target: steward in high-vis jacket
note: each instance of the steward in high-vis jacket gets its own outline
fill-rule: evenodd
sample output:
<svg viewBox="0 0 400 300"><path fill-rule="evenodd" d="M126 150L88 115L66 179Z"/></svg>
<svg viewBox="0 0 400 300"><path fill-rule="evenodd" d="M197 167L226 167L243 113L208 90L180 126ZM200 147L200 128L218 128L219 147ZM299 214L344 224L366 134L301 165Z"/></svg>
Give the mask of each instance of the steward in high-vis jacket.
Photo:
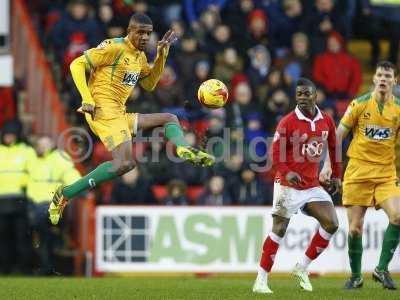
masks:
<svg viewBox="0 0 400 300"><path fill-rule="evenodd" d="M0 273L20 272L25 273L29 272L30 256L29 238L30 236L26 214L26 202L25 191L28 177L27 174L28 163L36 156L33 148L21 141L22 126L20 122L16 121L9 121L0 129L1 133L0 154Z"/></svg>
<svg viewBox="0 0 400 300"><path fill-rule="evenodd" d="M68 185L74 182L81 177L68 154L61 150L54 148L54 143L50 137L42 136L36 141L35 145L36 157L29 162L28 166L27 197L29 200L29 213L30 221L33 231L33 236L36 242L40 265L38 273L42 275L49 275L54 274L53 253L53 243L54 239L51 232L47 209L51 200L53 193L57 186L61 184Z"/></svg>

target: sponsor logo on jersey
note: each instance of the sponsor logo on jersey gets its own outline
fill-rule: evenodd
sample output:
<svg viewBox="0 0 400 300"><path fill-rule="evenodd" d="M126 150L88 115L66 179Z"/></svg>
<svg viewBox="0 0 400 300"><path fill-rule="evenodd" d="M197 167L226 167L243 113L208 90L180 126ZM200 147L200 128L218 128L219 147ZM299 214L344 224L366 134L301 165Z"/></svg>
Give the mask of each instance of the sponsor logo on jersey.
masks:
<svg viewBox="0 0 400 300"><path fill-rule="evenodd" d="M139 78L139 73L137 72L126 72L124 75L122 82L122 84L134 87L136 84Z"/></svg>
<svg viewBox="0 0 400 300"><path fill-rule="evenodd" d="M365 136L371 139L377 140L381 140L390 139L392 134L392 132L391 128L384 128L374 125L367 125L365 128Z"/></svg>
<svg viewBox="0 0 400 300"><path fill-rule="evenodd" d="M323 143L321 143L317 141L313 141L302 145L302 155L306 155L306 154L310 157L320 156L322 154L323 150Z"/></svg>

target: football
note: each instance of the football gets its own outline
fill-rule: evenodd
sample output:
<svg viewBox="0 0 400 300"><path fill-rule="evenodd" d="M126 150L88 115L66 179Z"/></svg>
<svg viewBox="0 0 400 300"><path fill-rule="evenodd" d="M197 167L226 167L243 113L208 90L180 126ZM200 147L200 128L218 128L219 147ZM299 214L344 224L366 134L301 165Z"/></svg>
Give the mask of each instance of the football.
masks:
<svg viewBox="0 0 400 300"><path fill-rule="evenodd" d="M228 90L225 84L221 81L217 79L210 79L203 82L200 86L198 90L198 99L201 104L206 107L211 109L215 109L223 107L226 103L228 99Z"/></svg>

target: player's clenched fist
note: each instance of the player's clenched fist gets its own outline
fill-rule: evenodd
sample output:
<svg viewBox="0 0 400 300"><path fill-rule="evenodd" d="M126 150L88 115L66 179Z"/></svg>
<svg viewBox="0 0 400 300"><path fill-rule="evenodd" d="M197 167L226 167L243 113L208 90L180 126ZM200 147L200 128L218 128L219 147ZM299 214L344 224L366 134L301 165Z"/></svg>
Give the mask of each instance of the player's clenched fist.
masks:
<svg viewBox="0 0 400 300"><path fill-rule="evenodd" d="M92 119L94 119L95 115L95 105L93 104L86 103L82 103L82 105L77 111L84 114L86 113L90 114Z"/></svg>
<svg viewBox="0 0 400 300"><path fill-rule="evenodd" d="M342 193L342 183L340 178L333 178L332 180L331 178L330 188L331 188L330 192L334 195L337 193Z"/></svg>

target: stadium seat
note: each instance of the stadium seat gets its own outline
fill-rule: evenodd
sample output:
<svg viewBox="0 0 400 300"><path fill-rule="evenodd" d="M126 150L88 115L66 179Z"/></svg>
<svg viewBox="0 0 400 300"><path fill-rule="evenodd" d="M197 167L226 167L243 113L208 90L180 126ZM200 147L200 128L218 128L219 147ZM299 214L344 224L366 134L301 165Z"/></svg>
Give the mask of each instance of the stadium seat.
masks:
<svg viewBox="0 0 400 300"><path fill-rule="evenodd" d="M191 203L195 203L200 195L202 194L204 190L204 186L189 186L187 189L187 196L190 202Z"/></svg>
<svg viewBox="0 0 400 300"><path fill-rule="evenodd" d="M152 188L152 192L155 198L158 202L161 202L167 195L167 189L165 185L153 185Z"/></svg>

